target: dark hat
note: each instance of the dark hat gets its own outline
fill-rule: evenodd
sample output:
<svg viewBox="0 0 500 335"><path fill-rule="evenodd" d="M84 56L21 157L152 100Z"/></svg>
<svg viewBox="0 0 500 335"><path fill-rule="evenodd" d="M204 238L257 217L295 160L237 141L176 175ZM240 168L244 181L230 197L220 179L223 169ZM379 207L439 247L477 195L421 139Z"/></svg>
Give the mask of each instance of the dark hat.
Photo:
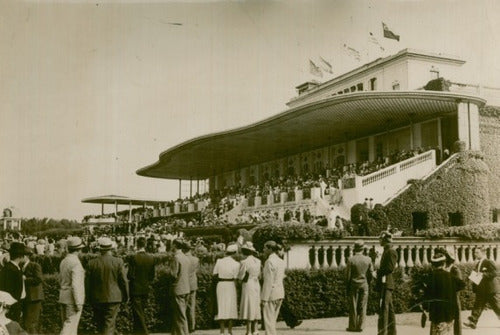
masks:
<svg viewBox="0 0 500 335"><path fill-rule="evenodd" d="M20 242L12 242L10 246L9 250L8 250L12 258L12 255L21 256L23 256L29 254L29 251L25 244Z"/></svg>
<svg viewBox="0 0 500 335"><path fill-rule="evenodd" d="M391 233L387 231L383 231L379 237L380 240L387 242L392 242L392 237L393 237Z"/></svg>
<svg viewBox="0 0 500 335"><path fill-rule="evenodd" d="M354 252L358 252L363 250L364 248L364 241L360 240L356 240L358 241L355 241L354 246Z"/></svg>
<svg viewBox="0 0 500 335"><path fill-rule="evenodd" d="M436 263L445 262L447 258L447 254L445 250L443 249L437 249L434 251L434 255L431 258L431 263Z"/></svg>

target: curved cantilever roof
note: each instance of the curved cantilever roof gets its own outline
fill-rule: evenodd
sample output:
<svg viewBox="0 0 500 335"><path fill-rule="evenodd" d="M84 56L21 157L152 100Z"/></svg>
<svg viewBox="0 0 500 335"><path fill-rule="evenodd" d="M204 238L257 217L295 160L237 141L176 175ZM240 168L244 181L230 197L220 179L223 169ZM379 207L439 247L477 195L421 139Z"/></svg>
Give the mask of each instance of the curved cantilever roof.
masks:
<svg viewBox="0 0 500 335"><path fill-rule="evenodd" d="M423 91L391 91L389 92L362 92L335 96L291 109L256 123L240 128L198 137L175 146L161 153L158 162L137 170L138 175L158 178L177 179L204 179L225 172L291 155L321 147L378 133L431 118L456 112L458 102L471 102L481 107L485 104L485 100L474 96L445 92Z"/></svg>
<svg viewBox="0 0 500 335"><path fill-rule="evenodd" d="M165 203L166 201L155 200L151 200L139 198L132 198L123 196L113 195L107 195L103 196L99 196L82 199L82 203L108 204L129 205L156 205Z"/></svg>

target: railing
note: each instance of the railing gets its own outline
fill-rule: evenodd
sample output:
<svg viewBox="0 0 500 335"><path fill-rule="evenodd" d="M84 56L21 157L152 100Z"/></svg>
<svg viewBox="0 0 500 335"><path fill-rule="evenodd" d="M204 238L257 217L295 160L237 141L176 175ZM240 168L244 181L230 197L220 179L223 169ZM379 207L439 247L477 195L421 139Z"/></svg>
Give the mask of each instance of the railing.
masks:
<svg viewBox="0 0 500 335"><path fill-rule="evenodd" d="M386 168L380 171L371 174L366 177L362 178L362 185L363 187L368 185L372 183L385 178L392 175L396 174L397 170L397 166L393 166L393 167Z"/></svg>
<svg viewBox="0 0 500 335"><path fill-rule="evenodd" d="M399 170L402 171L419 164L422 162L433 159L432 151L427 151L429 152L424 153L413 158L402 162L400 165Z"/></svg>
<svg viewBox="0 0 500 335"><path fill-rule="evenodd" d="M480 246L486 250L487 258L498 263L500 262L500 241L482 242L472 242L464 241L453 238L449 238L437 240L431 240L415 237L394 238L393 246L398 255L398 266L405 269L423 265L428 265L436 247L444 247L454 253L455 257L457 263L468 263L474 261L474 249ZM352 248L357 237L350 237L335 241L312 242L297 244L293 244L287 254L287 268L341 268L345 266L348 259L352 254ZM365 245L364 254L371 257L376 268L379 266L383 248L379 244L378 237L371 237L367 238L363 238Z"/></svg>

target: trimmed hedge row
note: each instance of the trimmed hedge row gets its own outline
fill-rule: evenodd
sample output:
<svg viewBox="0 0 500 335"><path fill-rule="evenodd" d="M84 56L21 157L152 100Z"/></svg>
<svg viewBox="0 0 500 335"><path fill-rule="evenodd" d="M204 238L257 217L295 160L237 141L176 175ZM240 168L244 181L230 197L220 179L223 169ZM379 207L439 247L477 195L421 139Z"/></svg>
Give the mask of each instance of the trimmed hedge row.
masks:
<svg viewBox="0 0 500 335"><path fill-rule="evenodd" d="M348 313L346 306L348 306L344 278L344 271L337 269L325 270L288 270L285 281L286 299L291 310L301 319L305 319L344 316ZM152 332L168 332L171 324L169 288L172 282L172 278L166 266L160 265L157 269L156 277L153 286L155 291L150 294L146 312L149 327ZM398 269L395 275L397 288L393 296L396 313L416 311L416 306L420 301L422 284L430 274L430 267L414 268L407 274ZM197 294L197 324L200 329L216 328L217 324L213 320L212 308L213 304L211 291L212 281L212 266L204 265L198 275L199 287ZM41 318L42 333L57 333L60 329L60 320L54 316L59 314L59 307L57 301L59 288L57 275L46 275L44 285L46 295ZM132 318L129 304L123 303L117 321L118 330L122 332L130 332L132 325ZM91 307L85 304L79 328L79 334L95 333ZM461 293L463 309L468 309L472 308L474 296L468 282L466 289ZM378 300L372 284L368 304L368 314L374 314L377 309ZM472 264L460 265L464 278L467 278L473 268Z"/></svg>
<svg viewBox="0 0 500 335"><path fill-rule="evenodd" d="M424 237L431 239L439 239L447 237L455 237L466 240L473 241L491 241L500 239L500 224L479 224L477 225L458 226L434 228L430 229L421 231L417 231L416 236Z"/></svg>

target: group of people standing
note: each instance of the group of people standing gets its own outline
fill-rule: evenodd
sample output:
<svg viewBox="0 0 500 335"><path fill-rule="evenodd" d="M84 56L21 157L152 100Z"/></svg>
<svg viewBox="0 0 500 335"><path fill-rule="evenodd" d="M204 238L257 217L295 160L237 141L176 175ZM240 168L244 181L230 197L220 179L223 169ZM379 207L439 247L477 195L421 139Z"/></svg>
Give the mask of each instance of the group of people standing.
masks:
<svg viewBox="0 0 500 335"><path fill-rule="evenodd" d="M246 335L258 335L258 322L262 316L266 335L276 335L276 322L285 294L283 282L285 275L285 261L278 255L281 249L280 245L273 241L269 241L264 244L263 255L265 262L263 270L261 270L261 261L257 256L257 252L251 242L246 242L240 247L243 258L239 263L235 258L239 247L235 244L229 244L226 249L225 256L217 260L213 271L216 287L217 309L215 319L219 321L221 334L226 334L227 328L228 334L232 334L232 321L238 319L246 321ZM238 315L237 282L241 282L241 296ZM262 286L259 284L262 276Z"/></svg>
<svg viewBox="0 0 500 335"><path fill-rule="evenodd" d="M428 314L431 335L462 335L462 326L475 329L479 318L486 305L489 304L500 320L500 279L497 268L494 262L486 257L485 251L479 246L474 249L474 256L476 261L472 274L469 278L476 296L474 306L467 322L462 323L460 318L461 308L459 292L465 288L466 282L459 268L455 263L455 255L444 248L436 248L431 258L432 274L423 284L423 300L421 306L426 319ZM380 243L384 248L379 268L375 273L373 269L372 258L363 255L364 245L362 240L356 241L353 249L355 254L348 259L346 270L346 284L349 306L349 323L346 330L350 332L363 332L366 313L370 281L376 279L375 290L379 292L378 335L397 335L396 322L392 296L395 289L394 271L397 266L398 255L392 245L392 234L384 231L380 237Z"/></svg>

